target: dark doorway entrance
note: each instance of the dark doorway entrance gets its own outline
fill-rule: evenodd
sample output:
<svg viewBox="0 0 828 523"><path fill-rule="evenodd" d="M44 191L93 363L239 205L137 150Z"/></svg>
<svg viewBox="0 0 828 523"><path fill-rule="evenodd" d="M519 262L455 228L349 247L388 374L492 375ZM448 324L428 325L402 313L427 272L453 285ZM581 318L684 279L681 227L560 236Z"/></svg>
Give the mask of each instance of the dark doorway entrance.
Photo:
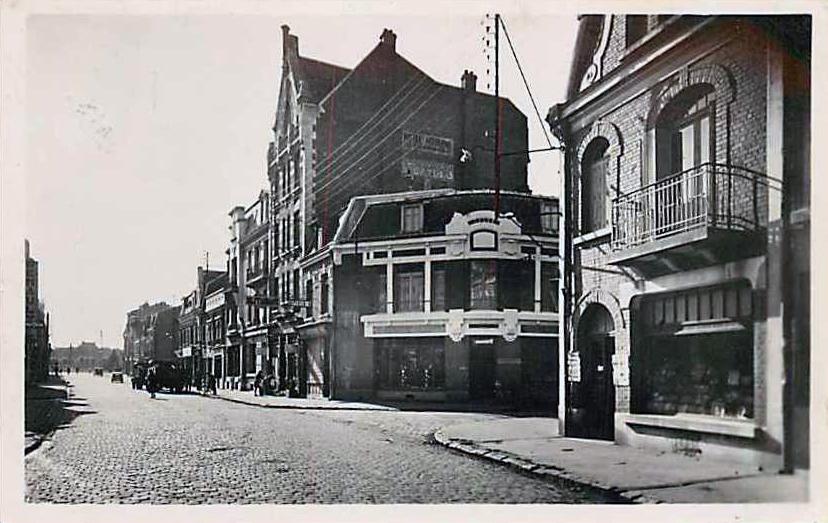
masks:
<svg viewBox="0 0 828 523"><path fill-rule="evenodd" d="M470 364L469 387L470 398L478 400L487 399L491 399L494 397L496 368L495 347L493 342L486 344L487 340L472 340L470 344Z"/></svg>
<svg viewBox="0 0 828 523"><path fill-rule="evenodd" d="M608 310L601 305L591 305L585 312L578 326L578 350L580 354L581 377L578 402L583 410L579 432L582 437L609 440L614 440L614 425L615 395L613 377L612 357L615 351L614 336L613 338L614 323Z"/></svg>

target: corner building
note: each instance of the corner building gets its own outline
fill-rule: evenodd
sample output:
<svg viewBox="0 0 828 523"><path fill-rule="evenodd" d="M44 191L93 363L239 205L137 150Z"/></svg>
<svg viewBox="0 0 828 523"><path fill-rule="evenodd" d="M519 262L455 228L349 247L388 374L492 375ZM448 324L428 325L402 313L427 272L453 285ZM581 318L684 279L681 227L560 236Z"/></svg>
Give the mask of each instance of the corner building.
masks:
<svg viewBox="0 0 828 523"><path fill-rule="evenodd" d="M349 399L503 402L552 410L557 408L558 265L557 200L513 192L501 192L501 219L496 219L492 206L494 191L439 189L353 198L327 253L333 263L333 296L331 372L332 396ZM313 317L307 319L308 326L316 324Z"/></svg>
<svg viewBox="0 0 828 523"><path fill-rule="evenodd" d="M396 52L396 35L388 28L381 33L379 42L352 70L300 55L298 39L287 26L282 26L283 48L282 75L272 142L268 151L268 173L272 198L273 300L278 305L272 314L281 383L295 382L301 395L330 396L332 336L333 274L329 246L351 199L362 195L438 189L481 189L494 187L494 128L498 105L494 97L477 91L475 74L464 70L458 87L437 82ZM501 188L510 191L527 192L527 155L528 135L526 117L506 98L499 99L502 130L501 150L516 153L502 158Z"/></svg>
<svg viewBox="0 0 828 523"><path fill-rule="evenodd" d="M552 108L548 122L566 145L565 212L569 225L565 238L571 295L567 308L566 365L562 367L563 401L559 410L568 435L613 440L624 444L753 463L766 469L808 466L809 267L810 17L785 16L763 17L643 15L582 16L566 101Z"/></svg>

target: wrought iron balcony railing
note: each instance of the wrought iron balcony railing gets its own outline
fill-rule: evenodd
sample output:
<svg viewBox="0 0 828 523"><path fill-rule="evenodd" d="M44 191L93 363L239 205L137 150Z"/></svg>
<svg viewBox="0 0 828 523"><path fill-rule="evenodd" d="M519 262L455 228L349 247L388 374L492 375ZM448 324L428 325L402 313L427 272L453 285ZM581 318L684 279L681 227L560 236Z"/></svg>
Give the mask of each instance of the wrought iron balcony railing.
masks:
<svg viewBox="0 0 828 523"><path fill-rule="evenodd" d="M727 230L753 231L761 225L760 200L770 181L765 175L743 168L719 164L707 163L681 172L629 193L620 196L613 201L613 225L612 248L616 251L632 248L662 238L705 227Z"/></svg>

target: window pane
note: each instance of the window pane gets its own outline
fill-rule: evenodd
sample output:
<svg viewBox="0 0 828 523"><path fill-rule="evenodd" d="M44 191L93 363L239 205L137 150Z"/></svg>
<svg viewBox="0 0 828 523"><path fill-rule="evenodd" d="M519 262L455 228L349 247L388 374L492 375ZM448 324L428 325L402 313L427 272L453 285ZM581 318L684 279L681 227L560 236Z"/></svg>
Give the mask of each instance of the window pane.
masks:
<svg viewBox="0 0 828 523"><path fill-rule="evenodd" d="M443 268L432 268L432 285L431 308L434 311L442 311L446 310L445 291L445 277L446 273Z"/></svg>
<svg viewBox="0 0 828 523"><path fill-rule="evenodd" d="M493 259L483 261L473 261L471 264L470 293L471 309L496 309L497 304L496 285L496 263Z"/></svg>
<svg viewBox="0 0 828 523"><path fill-rule="evenodd" d="M682 147L681 148L681 165L682 170L690 169L695 166L694 159L694 128L692 124L680 129Z"/></svg>
<svg viewBox="0 0 828 523"><path fill-rule="evenodd" d="M699 145L700 163L705 163L710 161L710 151L711 147L710 140L710 118L708 114L699 121Z"/></svg>

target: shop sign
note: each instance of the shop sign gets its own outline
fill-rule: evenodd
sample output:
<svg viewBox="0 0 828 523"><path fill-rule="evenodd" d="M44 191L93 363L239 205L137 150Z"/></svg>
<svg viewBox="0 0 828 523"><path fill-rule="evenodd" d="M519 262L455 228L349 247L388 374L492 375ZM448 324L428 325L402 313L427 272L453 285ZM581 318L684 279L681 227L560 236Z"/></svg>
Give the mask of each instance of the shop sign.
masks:
<svg viewBox="0 0 828 523"><path fill-rule="evenodd" d="M567 362L567 373L568 381L573 382L581 382L581 367L580 356L578 352L568 353Z"/></svg>

